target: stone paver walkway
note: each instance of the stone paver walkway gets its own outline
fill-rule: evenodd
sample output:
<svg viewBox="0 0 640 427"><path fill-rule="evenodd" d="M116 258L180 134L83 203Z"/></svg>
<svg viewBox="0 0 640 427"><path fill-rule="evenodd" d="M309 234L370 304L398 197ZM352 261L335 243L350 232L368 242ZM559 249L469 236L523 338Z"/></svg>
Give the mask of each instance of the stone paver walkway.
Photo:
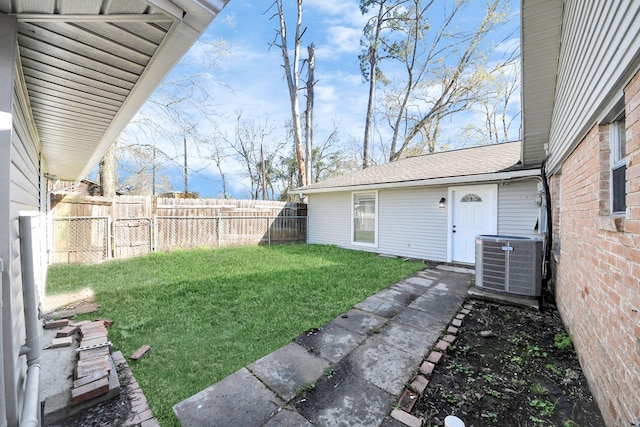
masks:
<svg viewBox="0 0 640 427"><path fill-rule="evenodd" d="M218 426L266 426L312 426L387 427L411 425L418 420L395 408L408 383L413 382L414 388L425 379L416 376L436 353L439 337L446 333L447 327L460 307L473 280L472 271L444 266L424 270L372 296L319 329L304 333L287 345L240 370L197 394L175 405L172 409L183 427Z"/></svg>

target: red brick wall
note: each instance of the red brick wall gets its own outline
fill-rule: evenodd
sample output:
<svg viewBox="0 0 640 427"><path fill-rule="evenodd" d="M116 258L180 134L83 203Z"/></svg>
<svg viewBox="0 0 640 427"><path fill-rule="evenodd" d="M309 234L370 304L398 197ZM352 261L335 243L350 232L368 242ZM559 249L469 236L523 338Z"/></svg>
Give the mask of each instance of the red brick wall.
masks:
<svg viewBox="0 0 640 427"><path fill-rule="evenodd" d="M609 160L609 140L606 126L593 128L562 166L562 180L558 176L552 177L553 202L560 205L561 215L559 246L561 255L556 273L556 298L560 312L577 349L582 367L608 426L624 426L640 422L640 146L640 73L625 88L628 163L627 172L627 214L621 218L610 217Z"/></svg>

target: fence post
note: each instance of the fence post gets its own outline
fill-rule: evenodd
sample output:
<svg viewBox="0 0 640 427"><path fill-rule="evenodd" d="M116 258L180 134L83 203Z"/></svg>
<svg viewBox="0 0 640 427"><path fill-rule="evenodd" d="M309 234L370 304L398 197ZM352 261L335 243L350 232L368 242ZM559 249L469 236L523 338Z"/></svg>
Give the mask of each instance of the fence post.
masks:
<svg viewBox="0 0 640 427"><path fill-rule="evenodd" d="M271 217L267 217L267 226L268 242L269 247L271 244L270 227L270 221Z"/></svg>
<svg viewBox="0 0 640 427"><path fill-rule="evenodd" d="M153 236L152 241L153 239L152 250L153 252L157 251L158 232L157 231L157 214L153 216L153 227L152 225L153 231L152 229Z"/></svg>
<svg viewBox="0 0 640 427"><path fill-rule="evenodd" d="M216 221L217 231L216 236L217 234L217 243L219 249L221 246L221 232L222 228L221 223L222 218L220 217L218 217Z"/></svg>
<svg viewBox="0 0 640 427"><path fill-rule="evenodd" d="M111 217L109 214L107 217L107 224L106 228L107 236L107 249L106 258L108 259L112 258L111 247L111 241L112 237L111 232Z"/></svg>

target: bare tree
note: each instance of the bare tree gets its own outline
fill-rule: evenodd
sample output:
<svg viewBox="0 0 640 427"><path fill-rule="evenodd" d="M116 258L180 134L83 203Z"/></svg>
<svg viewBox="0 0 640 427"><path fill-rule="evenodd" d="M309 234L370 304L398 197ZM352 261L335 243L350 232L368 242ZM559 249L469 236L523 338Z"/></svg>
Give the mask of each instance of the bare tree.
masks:
<svg viewBox="0 0 640 427"><path fill-rule="evenodd" d="M294 147L298 171L298 181L300 185L306 185L310 183L311 177L307 167L306 150L303 144L302 127L299 103L300 79L300 67L301 63L300 48L305 29L302 28L303 4L303 0L296 0L297 10L297 17L295 27L295 33L293 43L293 58L290 57L289 43L284 9L283 0L275 0L272 6L276 8L277 12L274 16L278 17L279 28L276 32L275 40L270 45L276 46L280 49L283 60L284 73L288 88L292 122L292 134L294 142ZM309 65L314 66L314 58L309 58ZM311 117L312 113L310 110L307 116ZM313 54L313 49L311 49L309 54ZM311 84L313 84L312 75L311 77ZM307 151L311 152L311 148Z"/></svg>

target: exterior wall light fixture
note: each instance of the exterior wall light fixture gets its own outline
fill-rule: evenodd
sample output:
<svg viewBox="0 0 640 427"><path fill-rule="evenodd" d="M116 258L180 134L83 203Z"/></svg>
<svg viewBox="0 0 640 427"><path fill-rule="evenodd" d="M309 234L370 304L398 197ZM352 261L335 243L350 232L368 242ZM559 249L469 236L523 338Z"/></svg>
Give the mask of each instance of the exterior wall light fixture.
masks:
<svg viewBox="0 0 640 427"><path fill-rule="evenodd" d="M439 202L439 207L440 209L444 209L445 208L445 204L446 200L444 197L442 197Z"/></svg>

